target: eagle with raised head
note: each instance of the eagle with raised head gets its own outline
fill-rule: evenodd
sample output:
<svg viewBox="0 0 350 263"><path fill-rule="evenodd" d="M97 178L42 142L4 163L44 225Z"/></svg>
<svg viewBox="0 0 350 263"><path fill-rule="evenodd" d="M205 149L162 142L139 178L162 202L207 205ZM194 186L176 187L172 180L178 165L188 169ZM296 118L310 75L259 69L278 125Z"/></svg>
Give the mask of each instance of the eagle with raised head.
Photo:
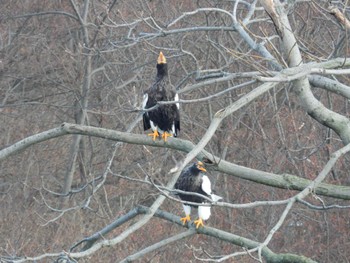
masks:
<svg viewBox="0 0 350 263"><path fill-rule="evenodd" d="M143 99L143 111L154 107L154 109L144 112L143 117L143 122L144 130L152 129L153 133L147 134L153 137L154 140L161 135L165 142L168 137L172 136L176 137L180 128L179 103L169 104L157 105L157 101L178 101L179 99L175 89L171 87L168 78L168 70L165 56L160 52L157 62L157 72L156 79L152 86L145 92Z"/></svg>

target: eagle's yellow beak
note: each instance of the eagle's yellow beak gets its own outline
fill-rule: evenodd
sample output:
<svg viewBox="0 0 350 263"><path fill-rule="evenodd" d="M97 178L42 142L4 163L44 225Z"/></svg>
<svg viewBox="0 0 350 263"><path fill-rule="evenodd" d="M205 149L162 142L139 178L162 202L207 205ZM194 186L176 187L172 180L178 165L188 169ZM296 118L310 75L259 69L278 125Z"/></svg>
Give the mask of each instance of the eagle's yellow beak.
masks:
<svg viewBox="0 0 350 263"><path fill-rule="evenodd" d="M160 52L157 62L159 64L165 64L166 63L166 59L162 52Z"/></svg>

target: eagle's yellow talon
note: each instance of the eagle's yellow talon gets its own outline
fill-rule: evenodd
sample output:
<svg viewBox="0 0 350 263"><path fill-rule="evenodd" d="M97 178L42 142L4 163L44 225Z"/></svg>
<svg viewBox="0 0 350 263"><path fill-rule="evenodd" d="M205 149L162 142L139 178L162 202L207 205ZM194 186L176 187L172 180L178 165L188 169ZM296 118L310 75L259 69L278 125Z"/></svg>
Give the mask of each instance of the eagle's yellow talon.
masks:
<svg viewBox="0 0 350 263"><path fill-rule="evenodd" d="M185 215L187 216L180 219L184 226L187 222L191 221L190 220L190 216L189 215Z"/></svg>
<svg viewBox="0 0 350 263"><path fill-rule="evenodd" d="M172 134L168 133L169 132L164 132L162 135L162 137L166 143L168 137L172 137Z"/></svg>
<svg viewBox="0 0 350 263"><path fill-rule="evenodd" d="M202 219L200 217L199 219L194 221L194 225L195 223L197 230L200 226L204 227L204 224Z"/></svg>
<svg viewBox="0 0 350 263"><path fill-rule="evenodd" d="M156 130L152 133L148 134L148 136L152 136L153 137L153 141L155 141L157 137L159 137L160 136L157 130Z"/></svg>

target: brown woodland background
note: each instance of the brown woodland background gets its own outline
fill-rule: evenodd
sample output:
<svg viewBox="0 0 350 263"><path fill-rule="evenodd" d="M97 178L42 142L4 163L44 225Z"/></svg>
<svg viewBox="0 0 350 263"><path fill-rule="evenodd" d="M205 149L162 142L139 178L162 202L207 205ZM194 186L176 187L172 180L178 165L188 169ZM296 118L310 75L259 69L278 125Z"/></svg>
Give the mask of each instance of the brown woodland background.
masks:
<svg viewBox="0 0 350 263"><path fill-rule="evenodd" d="M64 122L97 127L141 135L148 140L139 117L143 93L155 79L157 54L162 51L167 59L171 84L176 87L182 100L209 99L181 104L181 130L179 138L197 144L206 132L217 111L230 105L263 83L256 76L272 77L290 65L289 51L283 46L278 26L263 8L274 2L276 10L281 5L289 20L303 63L324 62L337 58L349 58L349 1L165 1L157 0L143 1L63 0L59 1L31 0L2 1L0 15L0 149L5 149L21 139L58 127ZM92 235L139 205L150 207L160 192L151 185L143 183L149 175L157 185L166 185L171 177L169 170L186 157L186 152L168 148L117 142L108 139L74 134L43 141L5 158L0 161L0 255L4 262L69 250L77 242ZM324 122L318 121L304 106L294 80L277 82L275 87L225 118L205 148L210 154L234 164L279 175L290 174L313 181L320 173L333 153L348 143ZM304 199L307 203L296 202L280 228L267 246L276 253L289 253L306 257L317 262L350 262L350 221L349 198L333 198L312 193ZM212 215L205 225L259 242L263 241L279 219L285 206L266 205L249 208L212 207ZM197 234L159 248L138 258L135 262L196 262L217 261L221 256L244 251L240 246L203 234ZM82 262L117 262L157 242L186 230L177 224L155 217L115 246L103 248L78 260ZM301 191L277 188L223 173L213 165L207 168L215 191L228 203L236 204L287 199ZM324 75L325 86L310 85L313 94L327 109L349 118L349 97L326 88L327 80L342 85L344 90L350 89L349 73ZM344 154L323 181L328 184L350 187L349 155ZM166 198L160 209L178 216L183 216L182 204ZM229 258L226 262L259 262L257 252ZM135 217L108 233L105 238L115 238L139 219ZM249 44L249 39L264 47L274 59L269 58ZM234 25L234 21L229 14L235 16L242 29L251 38L246 38ZM57 256L40 259L35 262L55 262ZM214 95L229 88L233 89L220 96Z"/></svg>

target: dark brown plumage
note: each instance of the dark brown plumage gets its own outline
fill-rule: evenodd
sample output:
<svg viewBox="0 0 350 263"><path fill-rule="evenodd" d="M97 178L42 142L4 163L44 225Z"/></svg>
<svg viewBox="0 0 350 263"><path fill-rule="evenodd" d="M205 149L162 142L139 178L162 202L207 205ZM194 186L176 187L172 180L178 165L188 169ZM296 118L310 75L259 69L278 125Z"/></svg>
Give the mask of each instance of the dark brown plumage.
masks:
<svg viewBox="0 0 350 263"><path fill-rule="evenodd" d="M202 174L207 171L206 170L201 162L197 162L199 163L195 163L187 168L183 170L177 181L175 185L175 189L177 189L188 192L193 192L201 194L205 196L210 196L205 192L202 190L203 177L207 175ZM181 200L186 201L200 203L207 201L204 198L194 195L178 194ZM197 208L198 206L193 205L189 205Z"/></svg>
<svg viewBox="0 0 350 263"><path fill-rule="evenodd" d="M212 193L211 187L211 183L208 177L203 173L207 171L204 167L202 162L197 162L182 171L175 185L175 189L184 191L197 193L208 197L214 202L222 199L221 197L216 195ZM180 219L184 224L190 220L191 207L198 208L198 213L199 219L194 221L197 229L200 226L204 226L203 220L208 220L211 214L210 206L205 206L182 203L186 216ZM202 197L194 195L177 193L181 200L189 202L202 203L210 203L208 200Z"/></svg>
<svg viewBox="0 0 350 263"><path fill-rule="evenodd" d="M148 135L153 136L153 140L159 136L159 131L162 135L162 138L166 141L166 137L172 136L176 137L180 128L179 103L174 104L160 105L156 108L143 114L143 122L144 130L152 129L154 132ZM154 107L158 101L178 101L178 95L174 89L170 87L168 76L168 70L166 60L162 52L160 52L157 63L157 72L156 79L153 85L145 92L144 96L143 105L143 109L148 109Z"/></svg>

